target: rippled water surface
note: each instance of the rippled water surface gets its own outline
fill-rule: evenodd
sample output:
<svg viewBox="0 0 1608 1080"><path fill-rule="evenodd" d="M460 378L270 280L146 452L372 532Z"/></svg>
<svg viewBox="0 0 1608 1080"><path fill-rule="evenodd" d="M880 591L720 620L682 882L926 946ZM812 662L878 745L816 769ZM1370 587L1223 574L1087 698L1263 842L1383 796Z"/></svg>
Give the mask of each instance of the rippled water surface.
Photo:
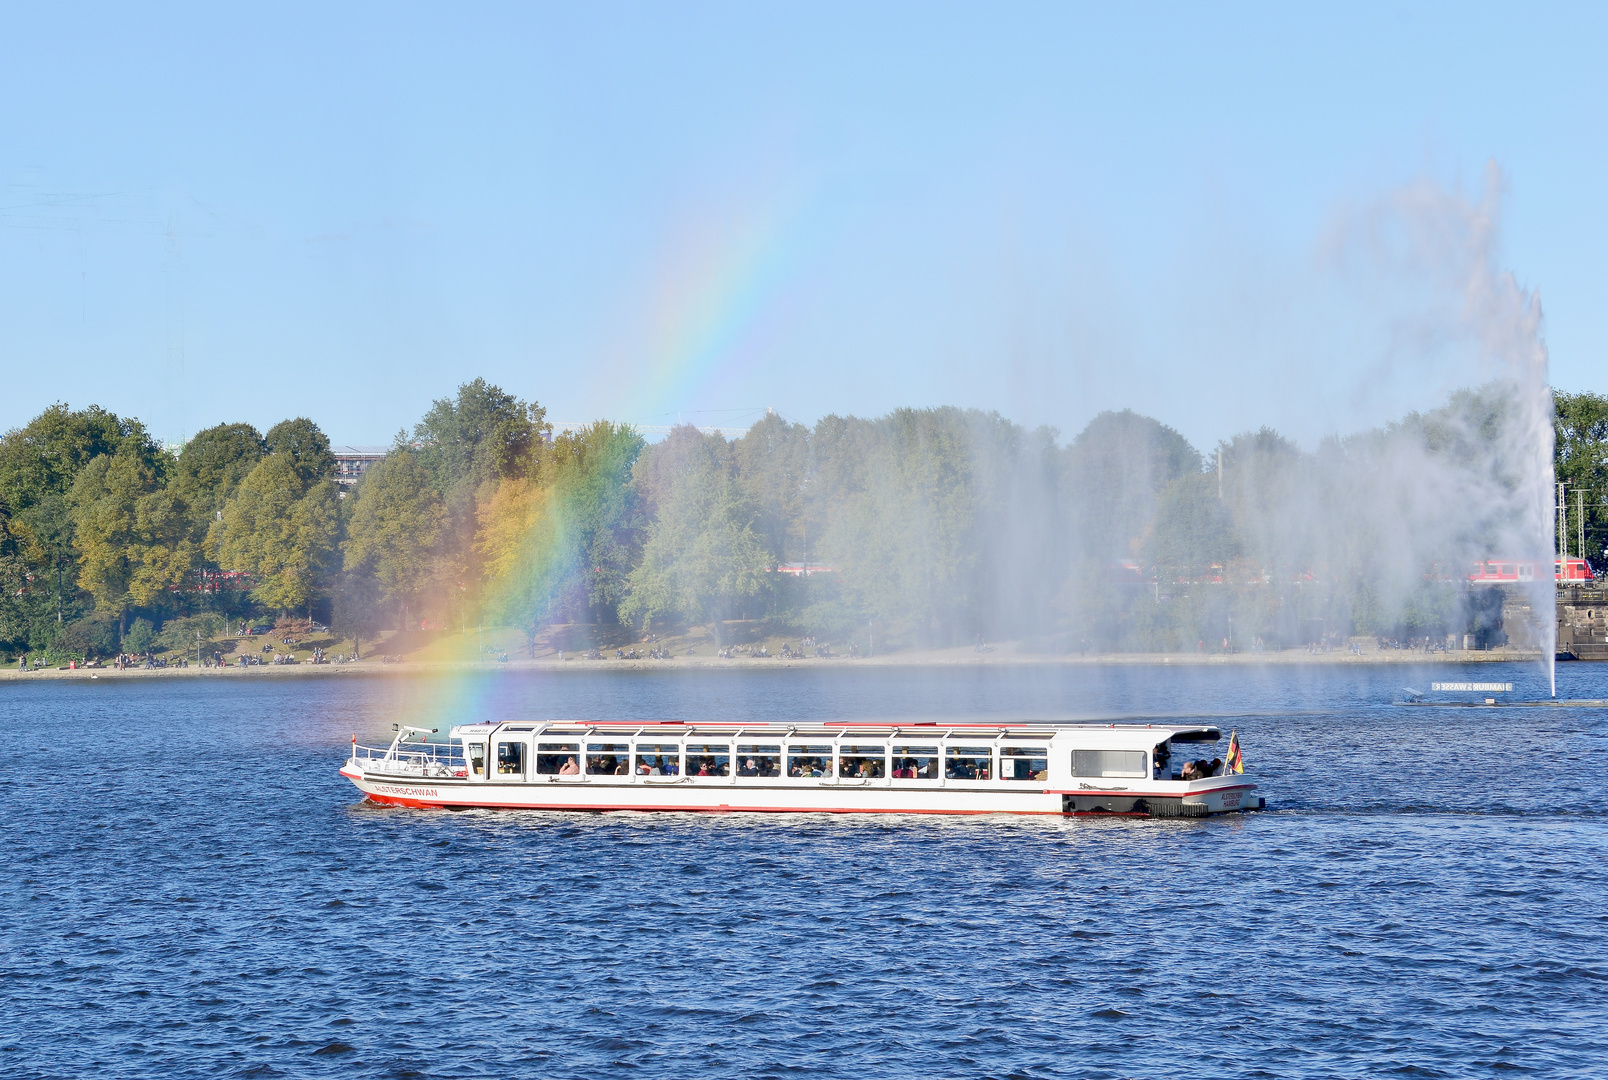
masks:
<svg viewBox="0 0 1608 1080"><path fill-rule="evenodd" d="M1607 725L1602 709L1415 709L1390 706L1402 686L1455 677L1514 679L1517 698L1541 696L1537 670L1481 666L1468 672L1387 667L986 669L496 673L473 677L227 677L0 684L8 743L0 785L7 855L0 873L0 1073L10 1077L788 1075L1009 1077L1601 1075L1608 1070ZM383 742L395 720L431 725L508 716L786 719L967 716L1208 716L1238 730L1269 812L1206 822L419 812L363 805L337 771L350 735ZM1559 665L1560 697L1608 698L1608 665Z"/></svg>

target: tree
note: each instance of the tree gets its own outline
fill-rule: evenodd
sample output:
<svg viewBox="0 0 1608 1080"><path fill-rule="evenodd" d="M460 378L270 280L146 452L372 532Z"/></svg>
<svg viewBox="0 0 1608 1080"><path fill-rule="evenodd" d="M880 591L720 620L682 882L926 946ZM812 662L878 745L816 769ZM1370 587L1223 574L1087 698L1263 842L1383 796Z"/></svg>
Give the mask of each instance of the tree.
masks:
<svg viewBox="0 0 1608 1080"><path fill-rule="evenodd" d="M83 606L79 599L72 519L66 496L80 470L91 459L114 452L131 436L144 440L143 431L98 406L77 410L58 402L23 426L0 437L0 500L10 512L10 532L15 545L14 563L27 584L6 598L11 623L28 623L27 642L38 649L49 645L64 624L76 618Z"/></svg>
<svg viewBox="0 0 1608 1080"><path fill-rule="evenodd" d="M0 501L0 642L15 643L26 641L29 627L29 595L33 582L29 569L20 552L20 546L11 530L9 510Z"/></svg>
<svg viewBox="0 0 1608 1080"><path fill-rule="evenodd" d="M580 431L556 439L546 459L546 475L569 524L578 556L569 589L574 606L586 606L593 618L606 614L612 617L625 594L627 582L640 546L641 519L631 481L635 464L645 446L643 439L627 426L600 421Z"/></svg>
<svg viewBox="0 0 1608 1080"><path fill-rule="evenodd" d="M404 620L436 573L435 553L447 520L441 498L412 450L397 448L370 468L357 486L344 550L347 569L364 568L373 574L386 601L396 606L399 618Z"/></svg>
<svg viewBox="0 0 1608 1080"><path fill-rule="evenodd" d="M129 606L152 607L164 600L171 590L183 587L195 565L196 547L190 539L191 525L186 506L164 485L173 461L138 430L125 439L115 454L94 457L79 472L68 497L79 555L81 585L94 597L97 607L125 619Z"/></svg>
<svg viewBox="0 0 1608 1080"><path fill-rule="evenodd" d="M810 519L806 512L808 489L814 477L809 428L769 413L733 444L737 481L744 495L757 510L757 528L776 562L805 561L809 554ZM815 540L818 545L821 533L816 529Z"/></svg>
<svg viewBox="0 0 1608 1080"><path fill-rule="evenodd" d="M361 566L354 569L344 570L337 576L334 589L332 609L332 629L338 634L352 636L354 645L354 656L360 656L362 640L372 639L384 625L380 586L371 569Z"/></svg>
<svg viewBox="0 0 1608 1080"><path fill-rule="evenodd" d="M280 422L270 429L263 440L267 453L285 455L293 465L304 487L309 486L316 480L329 478L335 466L335 459L331 452L329 438L310 420L303 417Z"/></svg>
<svg viewBox="0 0 1608 1080"><path fill-rule="evenodd" d="M639 504L649 519L656 518L675 484L687 476L717 470L731 471L734 466L730 445L718 434L705 434L689 423L674 426L663 441L644 449L633 465L632 486Z"/></svg>
<svg viewBox="0 0 1608 1080"><path fill-rule="evenodd" d="M487 613L507 624L521 627L533 654L539 629L550 620L563 602L566 582L579 560L577 542L556 502L554 492L533 477L515 477L501 482L481 510L478 546L487 579Z"/></svg>
<svg viewBox="0 0 1608 1080"><path fill-rule="evenodd" d="M545 429L545 409L534 403L527 403L480 378L459 386L455 398L437 399L415 427L413 437L418 444L421 462L434 479L438 489L450 503L464 499L486 482L528 472L540 437Z"/></svg>
<svg viewBox="0 0 1608 1080"><path fill-rule="evenodd" d="M973 417L957 409L902 409L876 422L860 441L863 466L856 491L841 500L823 547L844 575L844 591L860 616L899 626L931 645L968 639L981 630L983 599L979 593L982 531L988 524L980 514Z"/></svg>
<svg viewBox="0 0 1608 1080"><path fill-rule="evenodd" d="M481 602L477 587L483 575L476 542L476 527L483 506L501 481L535 473L543 436L547 431L542 406L525 402L480 378L459 386L455 397L438 399L414 429L412 443L443 499L450 523L440 546L438 577L459 586L452 594L468 608ZM405 437L398 435L397 446L409 445Z"/></svg>
<svg viewBox="0 0 1608 1080"><path fill-rule="evenodd" d="M582 431L560 436L545 456L539 476L504 479L481 511L479 547L485 566L491 613L525 629L531 647L542 624L562 615L612 616L624 593L636 549L640 517L629 480L644 443L628 427L600 422Z"/></svg>
<svg viewBox="0 0 1608 1080"><path fill-rule="evenodd" d="M81 467L96 456L114 453L131 431L128 424L96 405L76 412L62 402L45 410L22 428L14 429L0 438L0 497L14 514L27 510L49 492L65 495Z"/></svg>
<svg viewBox="0 0 1608 1080"><path fill-rule="evenodd" d="M71 510L66 495L48 489L18 517L19 530L27 540L23 550L34 568L44 571L54 596L54 615L58 626L65 621L69 593L78 591L74 549L75 535Z"/></svg>
<svg viewBox="0 0 1608 1080"><path fill-rule="evenodd" d="M271 452L248 474L208 535L207 546L215 561L225 568L249 572L257 583L251 595L261 604L284 611L302 607L310 603L335 552L339 525L337 498L332 481L309 478L305 455L300 461L293 452Z"/></svg>
<svg viewBox="0 0 1608 1080"><path fill-rule="evenodd" d="M722 623L741 599L759 595L765 588L770 556L753 527L754 512L741 495L727 470L717 466L690 470L675 479L660 500L658 517L650 529L640 563L629 577L628 591L620 607L622 617L648 625L660 618L707 622L718 645L723 640Z"/></svg>
<svg viewBox="0 0 1608 1080"><path fill-rule="evenodd" d="M217 425L197 433L184 447L178 457L172 483L177 492L194 511L197 529L197 540L201 540L241 482L259 462L266 451L264 438L253 426L243 423Z"/></svg>
<svg viewBox="0 0 1608 1080"><path fill-rule="evenodd" d="M1217 497L1214 477L1198 474L1180 477L1171 483L1162 494L1142 551L1145 563L1154 568L1155 577L1164 582L1185 582L1210 579L1213 575L1212 567L1222 568L1241 551L1229 504Z"/></svg>
<svg viewBox="0 0 1608 1080"><path fill-rule="evenodd" d="M1554 391L1555 425L1555 471L1557 481L1565 484L1571 525L1570 550L1579 546L1577 513L1583 511L1585 517L1586 549L1585 554L1600 570L1604 551L1608 546L1608 397L1591 393L1567 393Z"/></svg>
<svg viewBox="0 0 1608 1080"><path fill-rule="evenodd" d="M1128 411L1100 413L1076 437L1066 451L1065 493L1081 556L1106 563L1131 558L1156 510L1157 500L1163 490L1180 477L1201 472L1201 456L1179 432L1151 418Z"/></svg>
<svg viewBox="0 0 1608 1080"><path fill-rule="evenodd" d="M133 620L123 640L123 645L126 651L135 654L143 654L149 651L155 639L156 635L154 626L150 620L140 617Z"/></svg>

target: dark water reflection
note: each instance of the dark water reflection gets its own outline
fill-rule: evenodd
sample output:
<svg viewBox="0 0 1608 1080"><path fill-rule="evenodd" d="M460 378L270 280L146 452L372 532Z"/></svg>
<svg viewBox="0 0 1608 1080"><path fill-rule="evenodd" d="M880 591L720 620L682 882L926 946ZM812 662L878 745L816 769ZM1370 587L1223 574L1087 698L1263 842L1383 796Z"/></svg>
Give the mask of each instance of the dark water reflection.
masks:
<svg viewBox="0 0 1608 1080"><path fill-rule="evenodd" d="M0 788L9 853L0 876L0 1073L14 1077L767 1075L1027 1077L1602 1074L1608 1050L1599 995L1608 985L1606 718L1601 710L1391 708L1398 688L1458 674L1394 668L860 671L836 669L712 673L496 675L466 679L280 678L0 685L0 708L11 743ZM336 771L350 733L377 740L396 719L432 725L496 716L793 718L980 715L1215 716L1241 733L1250 767L1276 811L1204 822L429 813L368 808ZM1606 666L1561 666L1562 696L1608 698ZM1540 696L1536 670L1478 668L1469 677L1514 679L1522 696Z"/></svg>

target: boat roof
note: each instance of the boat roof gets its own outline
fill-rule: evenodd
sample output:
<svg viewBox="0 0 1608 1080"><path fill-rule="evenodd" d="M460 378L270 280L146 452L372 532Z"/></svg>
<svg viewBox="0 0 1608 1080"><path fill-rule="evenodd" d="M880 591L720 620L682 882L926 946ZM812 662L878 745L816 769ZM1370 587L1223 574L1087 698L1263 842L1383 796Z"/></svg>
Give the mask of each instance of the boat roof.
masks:
<svg viewBox="0 0 1608 1080"><path fill-rule="evenodd" d="M724 737L844 739L850 737L918 739L923 738L1033 739L1043 740L1076 733L1079 749L1150 748L1166 740L1183 743L1215 743L1223 737L1219 726L1199 724L1095 724L1021 720L944 722L832 721L794 724L759 722L657 720L647 721L554 719L542 721L485 722L452 727L451 736L458 739L500 731L593 737L642 738L657 735L676 739L690 734Z"/></svg>

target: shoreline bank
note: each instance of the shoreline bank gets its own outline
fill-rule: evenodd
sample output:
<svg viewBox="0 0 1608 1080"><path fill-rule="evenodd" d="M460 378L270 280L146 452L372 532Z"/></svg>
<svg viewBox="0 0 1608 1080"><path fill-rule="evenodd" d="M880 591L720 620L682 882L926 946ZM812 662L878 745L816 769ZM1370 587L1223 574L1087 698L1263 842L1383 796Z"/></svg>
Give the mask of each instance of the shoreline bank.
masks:
<svg viewBox="0 0 1608 1080"><path fill-rule="evenodd" d="M534 659L486 660L406 660L387 663L376 659L345 663L208 667L43 669L24 671L0 668L0 682L59 679L91 680L166 677L282 677L456 674L526 671L640 672L646 670L765 670L785 668L1062 668L1132 666L1237 667L1352 666L1452 666L1469 664L1531 662L1541 660L1541 653L1512 650L1427 652L1411 650L1384 650L1354 654L1348 652L1310 653L1304 650L1240 654L1146 653L1069 656L991 652L978 654L969 647L863 658L770 658L683 656L664 659L587 659L554 655Z"/></svg>

